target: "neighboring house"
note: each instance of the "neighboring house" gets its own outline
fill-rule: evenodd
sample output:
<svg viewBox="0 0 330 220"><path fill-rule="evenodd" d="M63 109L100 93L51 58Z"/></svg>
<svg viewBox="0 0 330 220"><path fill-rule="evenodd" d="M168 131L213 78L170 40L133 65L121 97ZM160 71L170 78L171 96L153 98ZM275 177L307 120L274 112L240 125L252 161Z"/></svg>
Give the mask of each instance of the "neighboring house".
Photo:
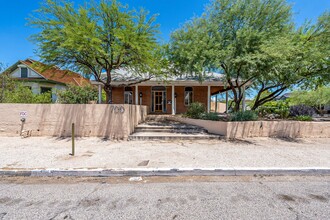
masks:
<svg viewBox="0 0 330 220"><path fill-rule="evenodd" d="M79 74L68 70L62 70L58 67L54 67L50 68L46 65L40 62L29 59L25 59L27 60L17 62L6 70L5 69L4 74L8 74L12 78L19 81L23 82L23 85L30 88L34 94L41 94L47 92L52 92L52 100L54 103L57 99L56 95L56 91L66 89L68 85L84 86L90 84L90 80L86 79Z"/></svg>
<svg viewBox="0 0 330 220"><path fill-rule="evenodd" d="M121 70L117 70L112 73L112 104L135 104L148 106L148 110L150 113L163 114L168 114L185 113L189 105L193 102L199 102L204 104L209 112L211 109L211 96L230 89L224 85L223 74L209 73L205 75L201 82L198 77L186 76L173 76L165 79L161 78L154 78L141 82L139 82L148 76L137 77L128 71ZM97 84L101 87L103 85L95 81L91 84Z"/></svg>
<svg viewBox="0 0 330 220"><path fill-rule="evenodd" d="M278 96L280 97L275 98L276 101L281 100L285 100L289 98L290 98L290 97L292 93L283 93L285 94Z"/></svg>

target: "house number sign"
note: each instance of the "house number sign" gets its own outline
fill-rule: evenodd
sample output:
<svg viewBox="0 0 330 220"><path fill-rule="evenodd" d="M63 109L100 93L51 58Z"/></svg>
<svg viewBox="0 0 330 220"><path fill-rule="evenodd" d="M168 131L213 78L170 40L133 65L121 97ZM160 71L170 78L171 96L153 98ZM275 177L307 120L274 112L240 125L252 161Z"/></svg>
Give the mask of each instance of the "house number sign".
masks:
<svg viewBox="0 0 330 220"><path fill-rule="evenodd" d="M119 106L111 106L111 112L117 114L121 113L122 115L125 111L125 108L123 106L117 107Z"/></svg>
<svg viewBox="0 0 330 220"><path fill-rule="evenodd" d="M23 118L27 118L28 114L27 115L27 111L21 111L20 113L20 117Z"/></svg>

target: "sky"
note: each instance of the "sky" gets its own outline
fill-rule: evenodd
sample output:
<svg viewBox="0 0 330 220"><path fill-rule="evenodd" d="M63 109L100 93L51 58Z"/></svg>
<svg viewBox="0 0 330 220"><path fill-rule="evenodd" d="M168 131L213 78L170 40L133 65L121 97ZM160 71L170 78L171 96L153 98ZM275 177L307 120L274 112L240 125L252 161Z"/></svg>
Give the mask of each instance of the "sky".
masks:
<svg viewBox="0 0 330 220"><path fill-rule="evenodd" d="M28 58L38 59L35 53L36 47L28 38L33 34L38 33L38 30L27 25L27 18L38 8L41 1L43 0L0 0L0 62L11 65L19 60L22 60ZM150 12L150 14L158 14L157 23L160 23L160 29L159 42L166 42L169 40L171 32L175 30L194 16L200 16L202 13L209 0L121 0L120 2L127 4L132 8L138 9L142 7ZM330 0L287 0L293 4L294 16L296 24L300 25L307 19L316 20L319 15L326 10L330 10ZM85 2L85 0L71 0L78 4Z"/></svg>

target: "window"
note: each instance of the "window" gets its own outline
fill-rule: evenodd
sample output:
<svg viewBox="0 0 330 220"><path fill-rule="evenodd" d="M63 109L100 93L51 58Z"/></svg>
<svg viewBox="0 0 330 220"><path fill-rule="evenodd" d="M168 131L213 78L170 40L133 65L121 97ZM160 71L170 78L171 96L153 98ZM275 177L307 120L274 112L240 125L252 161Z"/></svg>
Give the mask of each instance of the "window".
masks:
<svg viewBox="0 0 330 220"><path fill-rule="evenodd" d="M192 103L193 99L192 101L193 97L192 99L193 95L193 91L192 87L186 87L185 89L184 98L184 102L185 106L188 106Z"/></svg>
<svg viewBox="0 0 330 220"><path fill-rule="evenodd" d="M52 89L53 88L45 87L41 87L41 91L40 92L41 94L49 92L51 93Z"/></svg>
<svg viewBox="0 0 330 220"><path fill-rule="evenodd" d="M21 78L28 78L28 69L27 68L23 68L22 66L21 71Z"/></svg>
<svg viewBox="0 0 330 220"><path fill-rule="evenodd" d="M130 87L125 87L124 98L124 104L133 104L133 95L132 88Z"/></svg>

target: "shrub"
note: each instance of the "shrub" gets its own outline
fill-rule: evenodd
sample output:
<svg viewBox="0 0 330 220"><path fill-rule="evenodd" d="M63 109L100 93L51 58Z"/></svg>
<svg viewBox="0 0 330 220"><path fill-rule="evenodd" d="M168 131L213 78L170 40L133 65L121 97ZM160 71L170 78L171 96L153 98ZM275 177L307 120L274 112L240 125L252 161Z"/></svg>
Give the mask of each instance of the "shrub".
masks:
<svg viewBox="0 0 330 220"><path fill-rule="evenodd" d="M57 92L58 98L58 102L64 104L87 104L92 101L96 101L98 98L98 91L94 88L92 86L88 86L82 87L70 85L66 90L62 90Z"/></svg>
<svg viewBox="0 0 330 220"><path fill-rule="evenodd" d="M288 102L284 101L271 101L261 106L257 109L258 113L261 117L265 117L269 115L274 115L278 117L283 119L288 118L290 112L289 111L289 106Z"/></svg>
<svg viewBox="0 0 330 220"><path fill-rule="evenodd" d="M232 121L256 121L258 118L258 116L256 112L254 111L242 111L238 112L235 112L230 114L229 120Z"/></svg>
<svg viewBox="0 0 330 220"><path fill-rule="evenodd" d="M33 94L33 93L30 88L27 87L19 83L17 83L13 88L9 89L4 92L4 96L2 101L5 103L51 103L52 101L51 96L51 92L49 92L41 94Z"/></svg>
<svg viewBox="0 0 330 220"><path fill-rule="evenodd" d="M199 119L201 118L203 113L205 113L205 108L203 104L198 102L193 102L195 103L191 103L188 108L185 114L185 116L191 118L195 119Z"/></svg>
<svg viewBox="0 0 330 220"><path fill-rule="evenodd" d="M291 106L290 109L290 116L294 117L299 116L313 116L314 113L315 115L315 111L312 107L304 105L298 105L294 106Z"/></svg>
<svg viewBox="0 0 330 220"><path fill-rule="evenodd" d="M300 121L311 121L314 119L310 116L305 115L302 115L294 117L295 120Z"/></svg>
<svg viewBox="0 0 330 220"><path fill-rule="evenodd" d="M211 113L206 113L202 114L201 119L206 120L219 121L220 119L217 113L213 112L209 112Z"/></svg>

